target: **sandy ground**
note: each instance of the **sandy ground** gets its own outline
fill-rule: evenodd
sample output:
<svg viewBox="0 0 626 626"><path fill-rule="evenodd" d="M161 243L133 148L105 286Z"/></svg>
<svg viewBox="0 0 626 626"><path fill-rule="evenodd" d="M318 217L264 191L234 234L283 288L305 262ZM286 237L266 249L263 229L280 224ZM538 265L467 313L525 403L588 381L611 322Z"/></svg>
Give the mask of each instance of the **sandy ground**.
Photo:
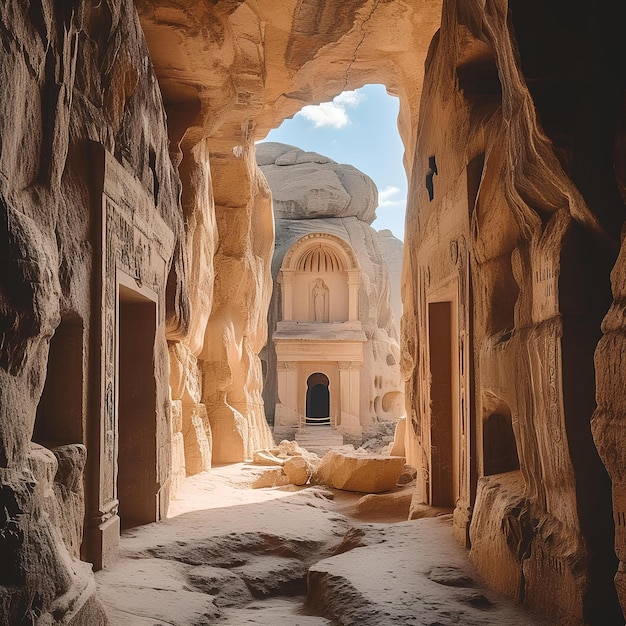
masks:
<svg viewBox="0 0 626 626"><path fill-rule="evenodd" d="M96 573L99 592L113 626L207 625L244 626L248 625L301 626L366 624L373 626L423 625L442 626L447 624L517 626L547 624L506 598L486 589L467 558L467 551L452 539L450 516L402 522L397 510L388 512L389 523L354 518L357 495L317 487L253 489L249 486L260 469L239 464L217 468L187 480L180 496L170 507L170 517L164 522L136 528L123 534L119 561L109 569ZM380 511L374 515L378 521L384 515Z"/></svg>

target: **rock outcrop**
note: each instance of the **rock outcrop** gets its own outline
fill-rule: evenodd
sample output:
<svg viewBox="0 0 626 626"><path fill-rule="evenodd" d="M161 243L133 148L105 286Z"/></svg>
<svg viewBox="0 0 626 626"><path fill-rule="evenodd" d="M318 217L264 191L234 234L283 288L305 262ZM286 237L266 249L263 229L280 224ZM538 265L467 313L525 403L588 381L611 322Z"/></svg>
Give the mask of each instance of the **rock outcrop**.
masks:
<svg viewBox="0 0 626 626"><path fill-rule="evenodd" d="M404 247L403 242L394 235L391 230L384 229L378 232L378 240L381 247L382 253L388 268L390 279L390 300L392 309L394 314L394 318L399 330L402 313L401 281L402 269L402 262Z"/></svg>
<svg viewBox="0 0 626 626"><path fill-rule="evenodd" d="M183 224L178 201L180 182L171 161L161 94L133 2L123 0L97 4L5 1L0 8L0 78L6 87L0 94L0 486L2 497L0 520L0 624L107 622L95 599L91 565L79 560L80 544L89 561L102 563L102 546L114 550L119 524L116 460L124 461L123 445L118 445L115 385L118 301L125 299L124 285L134 287L139 299L119 306L130 330L137 301L148 322L129 344L147 361L139 363L134 382L147 385L152 447L145 448L145 458L150 460L150 518L163 516L169 496L169 465L168 357L164 328L183 330L187 323L187 286L184 279ZM136 435L129 423L120 418L126 443ZM119 473L131 477L127 465ZM31 438L42 446L31 447Z"/></svg>
<svg viewBox="0 0 626 626"><path fill-rule="evenodd" d="M405 458L356 452L352 453L336 451L329 451L323 458L312 480L316 483L333 487L337 489L373 494L391 490L395 487L405 464Z"/></svg>
<svg viewBox="0 0 626 626"><path fill-rule="evenodd" d="M445 538L449 532L449 519L446 517L391 525L371 524L348 533L343 543L349 546L347 551L318 562L310 568L308 576L309 595L307 605L309 611L319 613L340 624L362 624L374 626L389 624L409 626L415 624L417 614L421 623L446 624L452 620L472 624L515 624L530 626L543 622L524 613L519 608L479 589L477 573L464 560L462 547L445 545Z"/></svg>
<svg viewBox="0 0 626 626"><path fill-rule="evenodd" d="M591 18L584 7L561 3L554 13L540 15L540 4L499 1L486 5L479 2L445 2L442 29L432 44L426 68L415 170L410 186L406 227L404 279L403 362L407 379L409 462L422 470L417 478L419 501L437 507L454 507L456 537L471 546L471 555L489 582L561 623L598 622L620 624L623 620L612 580L616 571L613 518L621 538L619 513L612 511L611 483L594 445L590 424L595 408L594 352L611 298L608 279L618 246L625 213L621 148L624 143L624 64L622 52L616 53L599 21L616 19L612 11ZM594 419L595 435L605 456L615 443L609 424L617 413L607 377L616 323L616 305L603 324L609 337L597 351L600 408ZM614 384L619 379L619 367L609 375ZM620 491L613 480L614 508Z"/></svg>
<svg viewBox="0 0 626 626"><path fill-rule="evenodd" d="M374 220L378 197L374 182L366 175L351 165L337 163L329 158L315 152L306 152L299 148L285 144L267 142L256 145L256 160L268 182L272 195L274 215L276 220L313 220L319 218L341 218L354 217L369 224Z"/></svg>

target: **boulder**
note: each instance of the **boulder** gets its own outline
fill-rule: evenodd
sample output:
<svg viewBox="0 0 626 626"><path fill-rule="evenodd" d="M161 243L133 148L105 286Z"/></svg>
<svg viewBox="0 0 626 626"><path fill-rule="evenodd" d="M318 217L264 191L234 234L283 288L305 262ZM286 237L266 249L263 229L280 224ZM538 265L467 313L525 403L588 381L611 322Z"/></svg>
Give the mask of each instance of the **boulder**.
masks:
<svg viewBox="0 0 626 626"><path fill-rule="evenodd" d="M278 444L277 456L283 457L294 456L303 456L309 452L300 446L298 445L297 441L283 440Z"/></svg>
<svg viewBox="0 0 626 626"><path fill-rule="evenodd" d="M412 491L408 489L382 494L368 494L360 498L355 505L354 513L357 517L366 518L383 518L388 521L391 518L404 520L408 519L409 512L412 500Z"/></svg>
<svg viewBox="0 0 626 626"><path fill-rule="evenodd" d="M330 451L323 458L315 476L315 483L331 486L341 490L369 493L380 493L394 488L405 464L405 457L399 457Z"/></svg>
<svg viewBox="0 0 626 626"><path fill-rule="evenodd" d="M285 463L284 459L279 458L272 453L271 451L267 450L259 450L254 452L253 457L253 462L255 465L274 466L281 466Z"/></svg>
<svg viewBox="0 0 626 626"><path fill-rule="evenodd" d="M417 476L417 472L416 468L415 468L410 465L405 465L403 470L397 482L398 486L402 486L407 484L415 480Z"/></svg>
<svg viewBox="0 0 626 626"><path fill-rule="evenodd" d="M308 481L310 477L310 473L307 462L302 456L295 456L287 459L284 463L283 469L291 484L300 485L305 485Z"/></svg>
<svg viewBox="0 0 626 626"><path fill-rule="evenodd" d="M286 461L294 457L300 457L304 459L306 463L307 479L318 470L317 469L321 460L318 455L302 447L295 441L284 440L279 443L277 450L273 450L273 452L277 457ZM302 483L294 482L293 484L306 484Z"/></svg>
<svg viewBox="0 0 626 626"><path fill-rule="evenodd" d="M271 142L265 142L256 146L256 158L272 190L275 215L277 219L302 219L309 220L316 217L355 217L369 224L374 220L378 197L377 189L371 178L350 165L339 164L325 156L312 152L306 152L297 147Z"/></svg>

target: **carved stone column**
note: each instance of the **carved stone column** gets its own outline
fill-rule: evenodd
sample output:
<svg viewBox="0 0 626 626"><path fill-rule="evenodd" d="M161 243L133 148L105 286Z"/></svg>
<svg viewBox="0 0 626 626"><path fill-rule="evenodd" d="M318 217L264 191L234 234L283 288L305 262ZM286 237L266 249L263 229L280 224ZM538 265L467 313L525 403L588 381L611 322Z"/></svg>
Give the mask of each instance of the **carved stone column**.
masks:
<svg viewBox="0 0 626 626"><path fill-rule="evenodd" d="M298 362L290 361L280 361L277 363L278 383L278 391L279 403L276 408L275 419L278 426L298 426Z"/></svg>
<svg viewBox="0 0 626 626"><path fill-rule="evenodd" d="M283 269L281 272L282 292L283 302L283 321L289 321L293 320L293 287L295 279L295 270Z"/></svg>
<svg viewBox="0 0 626 626"><path fill-rule="evenodd" d="M359 310L358 301L360 282L360 270L356 269L348 270L349 301L349 321L358 321L359 317Z"/></svg>
<svg viewBox="0 0 626 626"><path fill-rule="evenodd" d="M352 361L340 361L338 363L340 378L340 395L341 399L340 410L340 418L339 429L343 432L347 434L358 436L362 434L359 411L360 397L360 371L362 366L362 362Z"/></svg>

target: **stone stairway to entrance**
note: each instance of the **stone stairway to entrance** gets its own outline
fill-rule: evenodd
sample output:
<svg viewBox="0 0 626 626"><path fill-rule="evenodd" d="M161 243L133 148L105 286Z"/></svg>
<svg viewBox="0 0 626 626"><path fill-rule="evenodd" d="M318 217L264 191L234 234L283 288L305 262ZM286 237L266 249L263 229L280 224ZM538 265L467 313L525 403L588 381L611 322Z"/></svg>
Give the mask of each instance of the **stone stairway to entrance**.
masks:
<svg viewBox="0 0 626 626"><path fill-rule="evenodd" d="M308 425L298 429L295 434L295 439L298 445L320 456L322 456L331 449L342 446L344 443L343 435L337 430L330 426L320 426Z"/></svg>

